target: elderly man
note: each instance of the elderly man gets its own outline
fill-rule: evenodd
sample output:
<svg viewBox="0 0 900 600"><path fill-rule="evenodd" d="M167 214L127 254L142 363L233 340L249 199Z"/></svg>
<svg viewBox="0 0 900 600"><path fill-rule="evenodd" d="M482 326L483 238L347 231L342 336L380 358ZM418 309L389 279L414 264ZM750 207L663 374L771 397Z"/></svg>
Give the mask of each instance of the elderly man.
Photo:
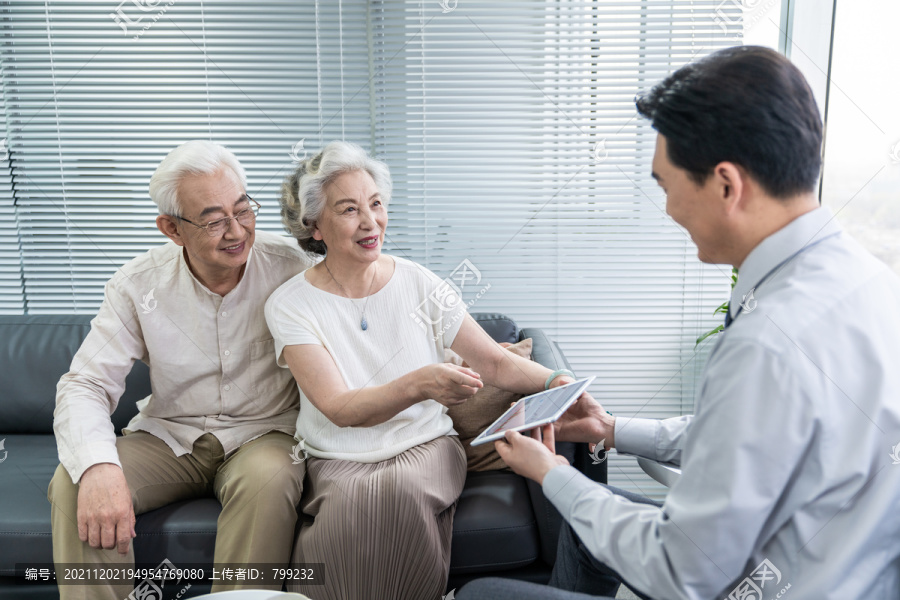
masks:
<svg viewBox="0 0 900 600"><path fill-rule="evenodd" d="M572 600L613 594L620 577L634 590L655 599L852 600L867 598L900 598L900 469L894 448L900 441L900 280L843 231L827 208L820 207L816 198L823 129L811 90L797 68L775 51L754 46L726 49L679 70L636 103L658 132L652 174L667 194L667 212L690 233L703 262L733 265L741 270L731 298L726 327L708 358L694 415L666 420L613 418L596 410L594 431L582 439L601 440L622 452L680 464L683 472L661 507L632 502L590 481L551 452L552 444L512 433L496 445L502 457L516 471L536 480L571 527L563 532L550 587L483 579L464 588L457 598Z"/></svg>
<svg viewBox="0 0 900 600"><path fill-rule="evenodd" d="M288 565L305 467L291 458L299 398L290 373L277 367L263 309L268 295L285 281L311 265L310 259L293 242L254 230L259 205L246 194L246 173L230 150L208 141L192 141L177 147L162 162L150 180L150 195L159 208L156 225L171 241L126 263L106 285L105 297L89 333L58 386L54 425L61 462L50 485L54 562L80 565L133 566L134 516L179 500L207 496L218 498L222 505L215 546L215 563ZM152 394L139 403L139 414L130 422L123 437L116 437L110 420L135 359L149 364ZM109 586L60 585L61 598L123 599L134 587L125 581Z"/></svg>

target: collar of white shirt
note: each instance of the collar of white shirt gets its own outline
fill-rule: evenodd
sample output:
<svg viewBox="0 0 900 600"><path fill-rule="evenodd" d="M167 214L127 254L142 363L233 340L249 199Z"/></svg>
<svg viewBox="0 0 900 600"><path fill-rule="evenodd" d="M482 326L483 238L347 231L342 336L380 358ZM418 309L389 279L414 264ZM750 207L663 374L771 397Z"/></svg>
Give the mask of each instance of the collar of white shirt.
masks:
<svg viewBox="0 0 900 600"><path fill-rule="evenodd" d="M756 290L764 278L771 277L776 269L802 251L827 237L842 232L841 227L827 207L820 207L793 220L787 225L766 238L751 251L741 266L737 282L732 292L729 307L731 318L735 317L741 304L753 290L755 298Z"/></svg>

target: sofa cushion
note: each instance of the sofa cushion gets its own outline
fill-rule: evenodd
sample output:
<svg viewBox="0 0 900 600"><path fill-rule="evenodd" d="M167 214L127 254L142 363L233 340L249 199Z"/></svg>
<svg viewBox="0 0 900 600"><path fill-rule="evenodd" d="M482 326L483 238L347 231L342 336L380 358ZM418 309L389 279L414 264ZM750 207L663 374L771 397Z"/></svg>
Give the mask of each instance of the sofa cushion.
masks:
<svg viewBox="0 0 900 600"><path fill-rule="evenodd" d="M539 556L540 548L535 518L524 479L508 472L469 473L454 520L451 570L458 573L500 570L530 564ZM54 438L46 435L11 435L6 437L7 458L0 468L0 544L0 576L12 576L15 564L48 563L53 555L47 488L58 463ZM138 516L136 525L135 556L138 563L151 563L155 557L166 556L176 564L201 564L209 566L215 542L216 522L221 509L217 500L207 499L178 502Z"/></svg>
<svg viewBox="0 0 900 600"><path fill-rule="evenodd" d="M57 449L53 435L9 435L5 437L6 459L0 466L0 576L12 576L16 564L46 564L52 560L52 542L50 522L50 504L47 498L47 489L58 464ZM215 541L216 523L221 507L214 498L180 502L138 516L136 525L135 554L137 562L151 562L158 556L178 557L177 564L195 563L209 564Z"/></svg>
<svg viewBox="0 0 900 600"><path fill-rule="evenodd" d="M193 568L201 566L209 573L212 568L212 558L216 535L217 520L221 511L221 505L214 497L176 502L138 516L135 529L137 535L134 541L135 559L137 563L154 565L160 562L160 557L168 557L175 565L189 565Z"/></svg>
<svg viewBox="0 0 900 600"><path fill-rule="evenodd" d="M520 331L518 326L511 318L499 313L470 313L474 319L495 341L515 343L520 339Z"/></svg>
<svg viewBox="0 0 900 600"><path fill-rule="evenodd" d="M56 386L61 376L69 370L72 358L90 329L91 315L0 315L0 364L15 366L0 371L0 435L11 433L53 433L53 413L55 406ZM137 412L136 402L150 394L149 370L146 364L137 361L126 381L126 389L112 417L115 428L118 433Z"/></svg>
<svg viewBox="0 0 900 600"><path fill-rule="evenodd" d="M507 471L468 472L466 483L454 518L450 572L455 574L506 570L533 563L540 556L540 543L537 525L524 478Z"/></svg>
<svg viewBox="0 0 900 600"><path fill-rule="evenodd" d="M89 331L92 315L0 315L0 364L16 366L0 371L0 435L15 433L52 433L53 412L55 407L56 384L61 376L69 370L72 358ZM123 428L137 412L136 402L150 394L149 369L145 363L136 362L126 381L126 389L112 417L116 432L120 433ZM497 313L472 313L473 317L497 342L519 342L519 328L511 318Z"/></svg>
<svg viewBox="0 0 900 600"><path fill-rule="evenodd" d="M52 424L56 385L61 376L69 370L72 357L88 331L87 318L28 316L0 318L0 364L16 366L15 368L0 370L0 422L4 433L52 433Z"/></svg>
<svg viewBox="0 0 900 600"><path fill-rule="evenodd" d="M27 435L9 435L0 432L0 439L5 439L6 458L0 465L0 576L13 576L16 563L49 563L52 559L52 547L50 521L50 504L47 498L47 488L58 463L57 449L54 436L45 434ZM4 456L0 450L0 460Z"/></svg>

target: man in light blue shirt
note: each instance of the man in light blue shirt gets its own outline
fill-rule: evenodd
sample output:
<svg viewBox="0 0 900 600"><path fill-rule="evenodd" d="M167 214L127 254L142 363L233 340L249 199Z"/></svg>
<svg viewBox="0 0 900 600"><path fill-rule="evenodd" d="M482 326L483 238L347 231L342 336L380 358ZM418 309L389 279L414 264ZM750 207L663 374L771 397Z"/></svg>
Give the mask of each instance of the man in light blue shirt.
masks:
<svg viewBox="0 0 900 600"><path fill-rule="evenodd" d="M544 443L512 432L496 447L511 468L537 481L571 527L563 533L551 587L499 580L480 580L460 590L459 600L518 598L572 600L614 593L603 576L614 574L643 595L656 599L803 600L900 599L900 279L842 231L830 210L819 207L815 193L820 165L822 126L812 93L799 71L780 54L757 46L725 49L677 71L636 103L658 132L652 175L667 193L667 212L690 233L702 261L739 267L739 277L732 294L726 327L709 356L693 416L664 420L616 418L593 411L594 431L582 426L585 441L604 439L619 452L680 465L683 471L661 508L633 502L588 479L552 452L553 428L544 428Z"/></svg>

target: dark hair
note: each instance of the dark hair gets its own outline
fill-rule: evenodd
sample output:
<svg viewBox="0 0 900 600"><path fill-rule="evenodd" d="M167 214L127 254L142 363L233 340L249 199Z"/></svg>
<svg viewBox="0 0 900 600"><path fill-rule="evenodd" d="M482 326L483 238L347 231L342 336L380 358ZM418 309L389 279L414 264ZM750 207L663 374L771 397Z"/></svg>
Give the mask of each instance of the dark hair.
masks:
<svg viewBox="0 0 900 600"><path fill-rule="evenodd" d="M800 71L786 57L771 49L755 46L726 48L679 69L636 101L638 113L651 120L653 128L666 137L668 158L674 165L687 171L692 180L699 184L704 183L716 165L723 161L732 162L744 168L770 196L783 199L816 189L821 162L822 124L812 91Z"/></svg>

